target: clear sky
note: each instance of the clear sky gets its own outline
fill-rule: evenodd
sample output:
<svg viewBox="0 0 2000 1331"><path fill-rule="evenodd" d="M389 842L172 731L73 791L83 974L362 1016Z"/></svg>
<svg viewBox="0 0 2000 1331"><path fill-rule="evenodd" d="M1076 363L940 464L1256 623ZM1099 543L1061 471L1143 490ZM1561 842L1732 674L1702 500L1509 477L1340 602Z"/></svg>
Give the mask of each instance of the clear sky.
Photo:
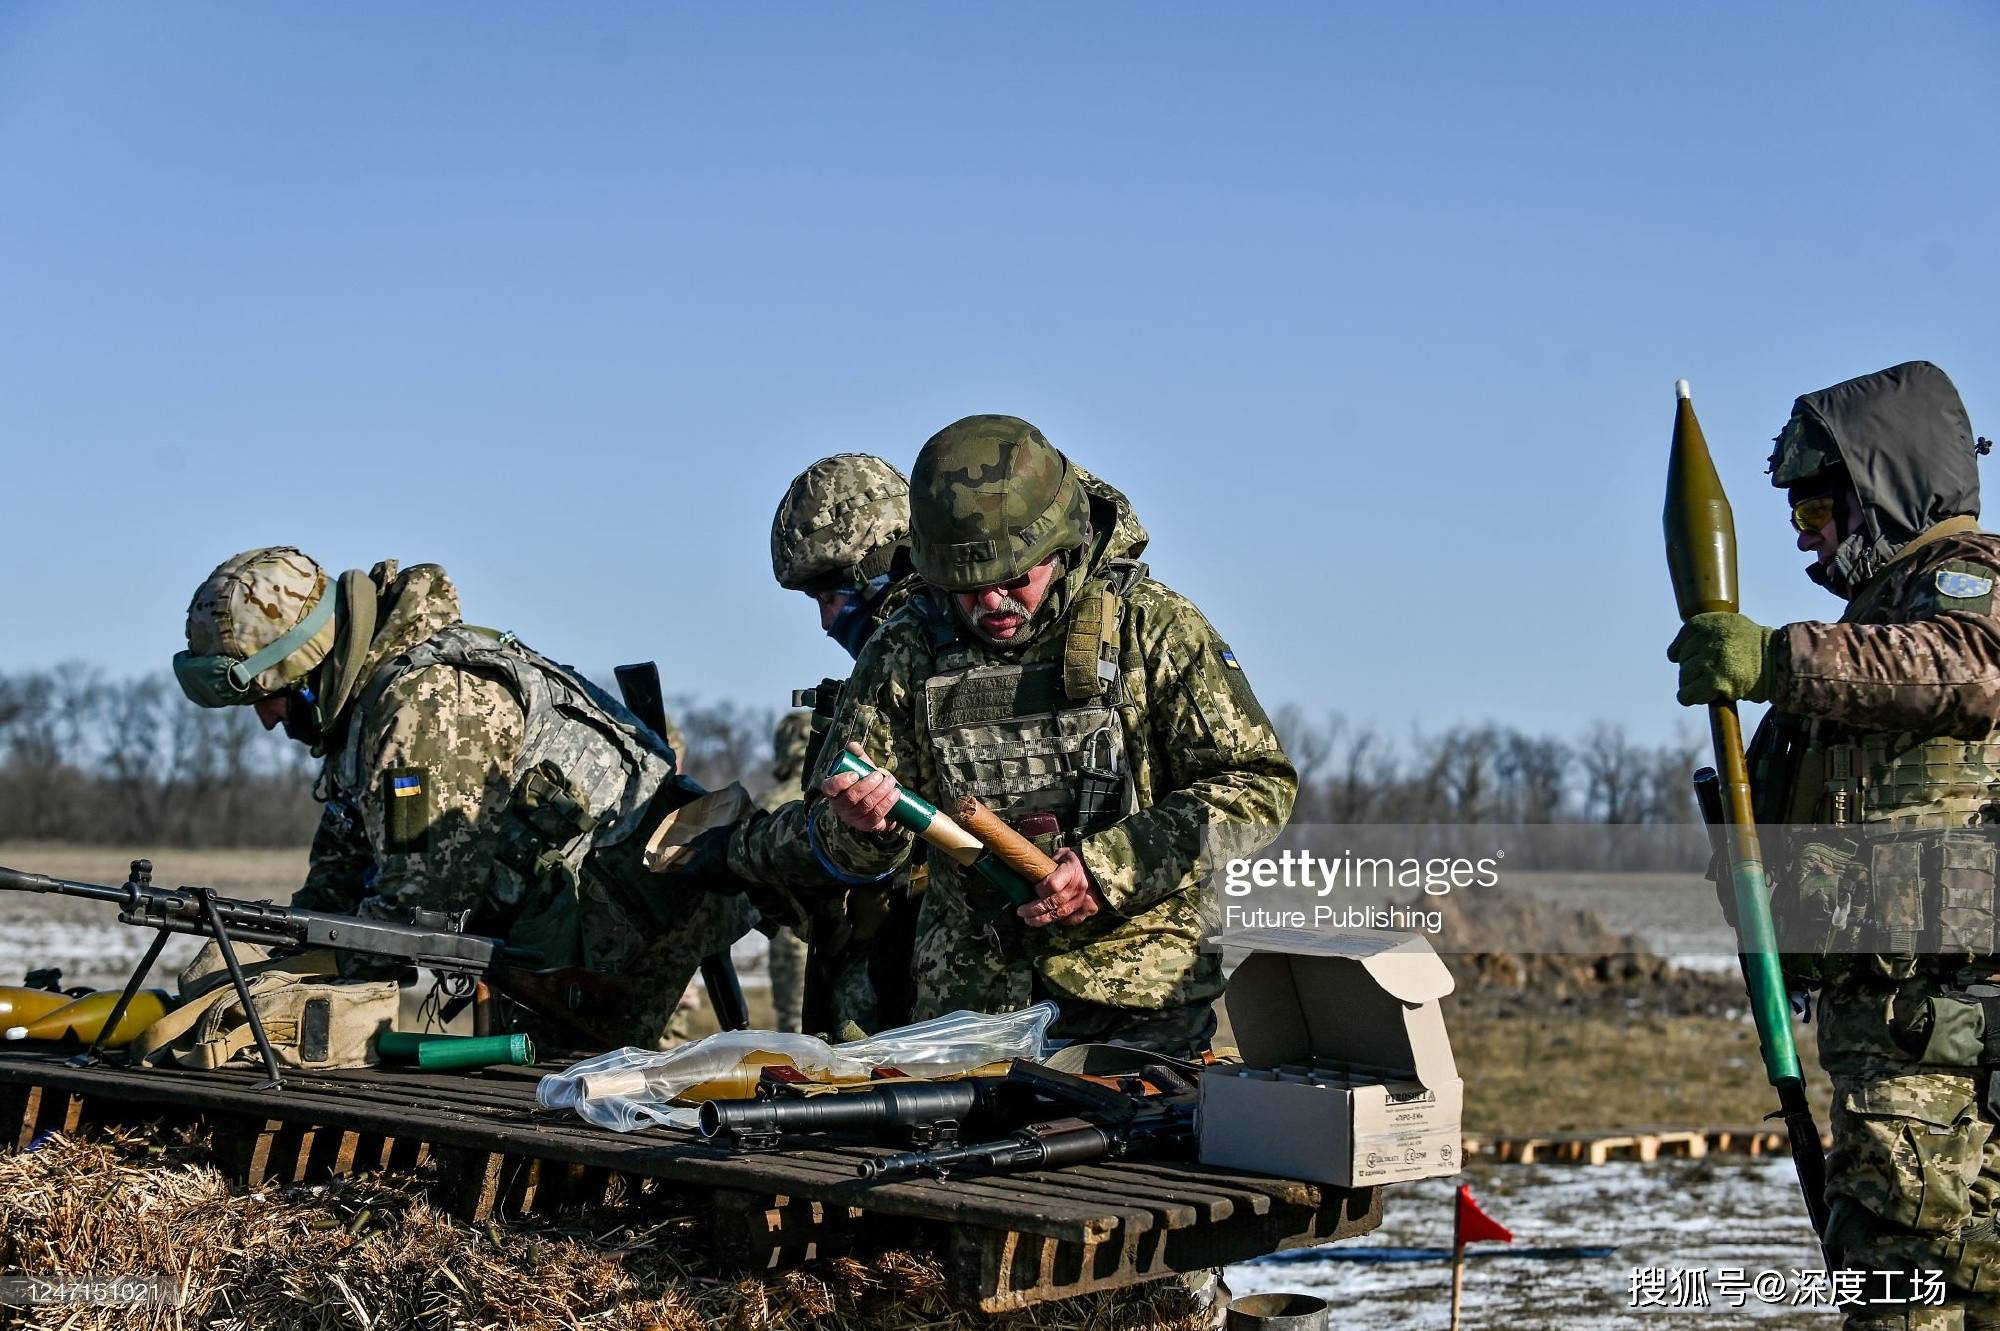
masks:
<svg viewBox="0 0 2000 1331"><path fill-rule="evenodd" d="M1675 377L1688 377L1740 518L1747 611L1769 621L1833 616L1838 605L1806 583L1762 461L1794 395L1910 358L1934 359L1956 377L1978 430L2000 435L2000 10L1987 0L1882 3L1053 5L60 5L0 5L1 670L83 661L121 675L166 668L192 587L224 556L254 544L299 543L331 567L437 560L458 577L467 615L593 670L653 655L675 690L776 707L788 689L846 669L807 601L770 580L767 526L788 479L827 452L876 451L907 468L926 436L965 413L1016 413L1130 495L1154 534L1153 571L1204 607L1269 703L1340 709L1395 730L1487 717L1567 733L1601 717L1662 737L1676 726L1659 513Z"/></svg>

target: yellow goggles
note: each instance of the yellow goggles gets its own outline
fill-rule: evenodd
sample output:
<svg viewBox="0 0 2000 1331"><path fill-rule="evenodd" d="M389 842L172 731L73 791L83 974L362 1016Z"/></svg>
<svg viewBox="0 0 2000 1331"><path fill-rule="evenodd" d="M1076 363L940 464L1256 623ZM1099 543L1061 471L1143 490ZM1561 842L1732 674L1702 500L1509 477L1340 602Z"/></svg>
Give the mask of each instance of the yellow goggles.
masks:
<svg viewBox="0 0 2000 1331"><path fill-rule="evenodd" d="M1833 520L1838 508L1837 496L1821 495L1800 500L1793 505L1791 511L1791 521L1796 530L1803 534L1817 533Z"/></svg>

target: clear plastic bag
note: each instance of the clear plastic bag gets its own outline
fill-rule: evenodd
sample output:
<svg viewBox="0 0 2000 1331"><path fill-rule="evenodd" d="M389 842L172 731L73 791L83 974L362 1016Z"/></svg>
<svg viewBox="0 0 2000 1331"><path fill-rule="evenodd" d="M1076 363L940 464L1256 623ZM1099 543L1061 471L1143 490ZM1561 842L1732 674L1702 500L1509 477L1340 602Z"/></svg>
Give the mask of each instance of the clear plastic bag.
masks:
<svg viewBox="0 0 2000 1331"><path fill-rule="evenodd" d="M725 1031L664 1052L626 1048L599 1055L540 1079L537 1102L546 1109L573 1109L593 1125L629 1132L654 1124L693 1130L697 1110L669 1105L677 1097L687 1102L753 1096L762 1065L787 1062L815 1083L867 1082L875 1070L892 1068L912 1078L940 1078L962 1074L990 1063L1043 1056L1046 1032L1059 1010L1047 1000L1020 1011L998 1016L959 1011L836 1046L802 1034L761 1031Z"/></svg>

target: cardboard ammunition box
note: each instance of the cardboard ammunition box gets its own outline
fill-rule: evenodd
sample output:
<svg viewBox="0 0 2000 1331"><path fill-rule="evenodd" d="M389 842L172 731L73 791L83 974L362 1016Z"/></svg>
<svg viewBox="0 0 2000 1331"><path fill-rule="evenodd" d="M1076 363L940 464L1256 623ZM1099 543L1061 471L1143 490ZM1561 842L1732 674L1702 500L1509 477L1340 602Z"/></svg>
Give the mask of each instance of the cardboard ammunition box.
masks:
<svg viewBox="0 0 2000 1331"><path fill-rule="evenodd" d="M1458 1173L1463 1093L1438 1002L1454 988L1449 971L1423 937L1408 934L1271 929L1228 933L1227 945L1252 950L1231 975L1223 1000L1244 1065L1214 1065L1202 1075L1199 1108L1200 1161L1214 1166L1350 1186L1369 1186Z"/></svg>

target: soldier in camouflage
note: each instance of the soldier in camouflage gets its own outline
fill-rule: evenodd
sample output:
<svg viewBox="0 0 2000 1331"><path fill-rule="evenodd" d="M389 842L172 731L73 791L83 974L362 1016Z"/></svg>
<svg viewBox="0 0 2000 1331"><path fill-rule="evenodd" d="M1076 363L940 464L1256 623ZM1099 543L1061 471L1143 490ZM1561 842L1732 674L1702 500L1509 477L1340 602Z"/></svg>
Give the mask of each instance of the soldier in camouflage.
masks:
<svg viewBox="0 0 2000 1331"><path fill-rule="evenodd" d="M653 825L700 790L675 774L675 754L604 691L504 634L462 624L457 593L442 567L426 563L401 570L393 560L333 577L299 550L279 546L243 552L219 566L197 590L187 615L188 650L175 656L176 674L191 699L204 706L253 705L267 729L279 725L326 760L320 784L327 803L295 905L407 919L409 910L474 911L474 926L540 952L544 966L579 965L633 979L645 997L628 1016L627 1043L654 1048L664 1040L677 1001L704 956L726 949L755 919L743 898L672 891L643 870L640 853Z"/></svg>
<svg viewBox="0 0 2000 1331"><path fill-rule="evenodd" d="M855 878L891 873L912 858L913 838L885 821L899 779L934 803L974 794L1056 856L1058 867L1018 911L997 889L940 854L929 854L915 956L918 1019L961 1008L1002 1013L1051 997L1062 1009L1052 1034L1065 1039L1118 1041L1185 1056L1209 1046L1222 976L1218 957L1200 952L1202 881L1219 855L1249 853L1274 837L1290 814L1298 778L1232 651L1192 604L1148 576L1137 559L1148 537L1121 494L1071 463L1025 420L988 414L959 420L926 443L911 478L912 557L927 586L869 640L836 713L815 777L826 796L810 823L813 847L832 873ZM885 770L864 779L830 772L840 747L858 750Z"/></svg>
<svg viewBox="0 0 2000 1331"><path fill-rule="evenodd" d="M1787 491L1800 548L1816 556L1807 576L1848 602L1840 621L1765 627L1736 614L1696 615L1668 652L1681 666L1681 702L1768 701L1774 705L1749 749L1753 788L1774 872L1773 909L1792 979L1819 989L1819 1058L1834 1082L1828 1247L1849 1270L1942 1272L1949 1289L1945 1306L1865 1306L1848 1310L1848 1328L2000 1328L2000 1157L1992 1098L2000 1056L2000 944L1995 937L1995 826L2000 817L2000 624L1993 613L2000 538L1978 530L1977 444L1956 389L1936 366L1915 361L1800 397L1771 457L1773 484Z"/></svg>
<svg viewBox="0 0 2000 1331"><path fill-rule="evenodd" d="M914 997L909 965L917 911L911 875L895 874L865 881L830 876L808 847L809 807L820 795L801 786L798 773L813 765L845 681L829 679L801 693L813 703L813 712L781 722L778 744L786 746L786 726L806 725L803 750L785 790L775 788L751 817L729 829L718 829L699 840L676 870L683 876L727 892L743 886L754 894L768 920L795 919L809 937L799 1021L807 1032L849 1034L906 1024ZM782 587L809 595L818 607L821 628L852 655L903 605L918 584L909 559L908 481L894 466L872 455L840 454L819 460L793 480L773 517L770 545L774 578ZM773 935L774 1000L777 990L782 935Z"/></svg>
<svg viewBox="0 0 2000 1331"><path fill-rule="evenodd" d="M801 1032L808 946L795 929L780 925L770 929L768 970L774 1009L773 1029L788 1032ZM799 711L785 714L774 731L772 784L756 802L761 813L772 814L803 799L802 776L811 733L811 712Z"/></svg>

